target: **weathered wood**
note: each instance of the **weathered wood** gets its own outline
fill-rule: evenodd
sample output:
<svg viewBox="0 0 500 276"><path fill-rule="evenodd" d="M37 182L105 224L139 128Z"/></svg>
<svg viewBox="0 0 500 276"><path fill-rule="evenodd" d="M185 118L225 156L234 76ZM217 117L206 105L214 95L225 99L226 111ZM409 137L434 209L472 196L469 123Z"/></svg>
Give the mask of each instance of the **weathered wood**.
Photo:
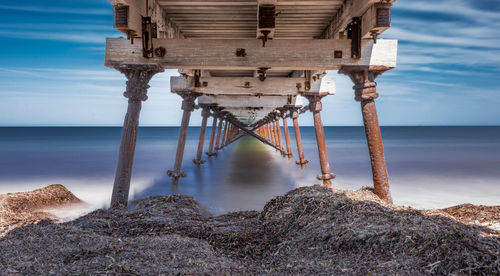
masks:
<svg viewBox="0 0 500 276"><path fill-rule="evenodd" d="M177 0L159 0L158 3L162 6L170 7L173 6L256 6L256 1L211 1L209 0L205 1L193 0L195 1ZM275 5L282 6L311 6L340 5L344 2L342 0L338 0L308 1L295 1L277 2L274 0ZM265 1L259 0L259 3L263 3Z"/></svg>
<svg viewBox="0 0 500 276"><path fill-rule="evenodd" d="M341 8L335 15L328 26L325 29L320 37L326 39L333 39L342 38L341 34L345 32L348 24L351 23L353 17L361 17L373 5L382 2L379 0L345 0ZM384 3L392 3L397 0L388 0ZM363 37L367 34L362 34Z"/></svg>
<svg viewBox="0 0 500 276"><path fill-rule="evenodd" d="M202 94L211 95L290 95L295 95L304 92L305 82L304 78L267 77L265 81L261 81L257 78L247 77L203 77L199 78L199 87L196 86L196 78L192 77L172 76L170 80L171 93L176 93L186 91L190 91ZM317 93L327 92L331 94L335 94L335 78L318 78L311 82L311 88L310 92L319 92Z"/></svg>
<svg viewBox="0 0 500 276"><path fill-rule="evenodd" d="M129 17L130 23L128 28L116 28L126 34L131 31L134 35L140 36L142 32L142 17L151 17L152 22L157 23L158 37L161 38L182 38L184 37L179 27L171 20L168 17L165 10L160 6L156 0L150 0L146 1L142 0L109 0L109 2L116 6L127 6L129 10Z"/></svg>
<svg viewBox="0 0 500 276"><path fill-rule="evenodd" d="M262 44L264 47L268 40L272 39L274 36L276 24L276 6L277 0L257 0L257 31L256 38L257 38L262 40Z"/></svg>
<svg viewBox="0 0 500 276"><path fill-rule="evenodd" d="M387 3L378 3L373 5L363 14L362 19L362 30L361 32L362 38L371 38L375 37L379 35L390 27L391 23L391 4Z"/></svg>
<svg viewBox="0 0 500 276"><path fill-rule="evenodd" d="M287 40L283 39L276 39L267 43L266 47L262 47L259 40L253 39L230 40L222 39L209 39L205 40L187 39L154 39L152 44L156 47L163 47L167 50L165 56L146 59L142 56L142 45L133 44L122 38L107 38L106 45L105 66L114 67L124 63L158 64L164 68L183 69L211 69L244 70L255 70L262 67L271 68L275 70L336 70L344 66L367 66L372 69L379 68L390 69L396 67L397 49L397 41L379 39L375 45L373 40L362 40L362 55L360 59L352 59L350 55L351 49L351 41L346 39ZM238 48L245 48L247 53L245 57L238 57L235 53ZM341 58L334 53L342 52Z"/></svg>
<svg viewBox="0 0 500 276"><path fill-rule="evenodd" d="M256 96L242 96L220 95L216 96L204 96L199 98L199 103L206 104L216 104L220 106L225 108L225 110L233 108L258 108L269 107L273 109L279 107L286 105L288 101L288 96L264 96L260 97Z"/></svg>

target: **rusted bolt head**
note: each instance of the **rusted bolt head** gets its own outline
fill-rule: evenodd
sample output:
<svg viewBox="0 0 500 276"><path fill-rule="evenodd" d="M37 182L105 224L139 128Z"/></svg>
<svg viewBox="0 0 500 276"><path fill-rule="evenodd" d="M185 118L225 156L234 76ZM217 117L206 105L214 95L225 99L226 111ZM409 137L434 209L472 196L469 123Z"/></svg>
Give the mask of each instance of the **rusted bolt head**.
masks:
<svg viewBox="0 0 500 276"><path fill-rule="evenodd" d="M237 48L236 51L236 56L239 57L245 57L246 55L246 50L243 48Z"/></svg>
<svg viewBox="0 0 500 276"><path fill-rule="evenodd" d="M341 59L343 54L342 51L334 51L334 58L339 59L340 57Z"/></svg>
<svg viewBox="0 0 500 276"><path fill-rule="evenodd" d="M203 81L202 84L203 87L207 87L208 86L208 82L207 81Z"/></svg>
<svg viewBox="0 0 500 276"><path fill-rule="evenodd" d="M250 88L250 82L246 81L248 82L245 82L244 87L246 88Z"/></svg>
<svg viewBox="0 0 500 276"><path fill-rule="evenodd" d="M160 58L165 56L166 52L166 49L163 47L159 47L154 49L154 53L157 57L161 57Z"/></svg>

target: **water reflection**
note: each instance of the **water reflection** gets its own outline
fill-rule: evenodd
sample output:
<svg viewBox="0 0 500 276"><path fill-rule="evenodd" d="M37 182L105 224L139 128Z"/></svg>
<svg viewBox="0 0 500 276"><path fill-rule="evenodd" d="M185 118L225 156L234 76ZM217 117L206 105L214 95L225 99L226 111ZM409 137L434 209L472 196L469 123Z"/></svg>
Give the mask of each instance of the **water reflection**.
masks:
<svg viewBox="0 0 500 276"><path fill-rule="evenodd" d="M292 130L293 159L284 158L273 149L249 137L241 140L222 150L218 156L209 158L205 155L206 163L198 167L190 161L195 157L200 128L189 128L183 166L188 176L180 180L178 185L172 185L171 179L166 176L166 171L173 168L179 128L174 127L140 128L135 156L131 187L131 199L152 195L185 194L190 195L216 213L245 209L261 209L266 201L293 188L318 183L315 177L320 171L313 127L301 127L305 157L311 161L303 169L295 164L297 154ZM478 204L500 204L500 127L388 127L382 129L394 203L428 208L443 207L466 202ZM51 184L63 184L78 196L99 208L109 203L121 136L121 128L0 128L0 193L31 190ZM363 128L359 127L325 127L330 164L336 176L333 186L344 189L354 189L372 185L370 165Z"/></svg>
<svg viewBox="0 0 500 276"><path fill-rule="evenodd" d="M280 155L250 136L242 139L236 144L224 149L215 157L209 158L205 164L198 166L191 164L186 164L185 169L189 170L188 176L180 180L178 184L174 184L169 177L165 176L155 180L144 190L134 195L134 199L157 194L186 194L194 197L214 213L219 213L237 210L253 210L262 208L266 201L277 195L284 193L291 189L295 188L295 183L290 175L285 174L274 158Z"/></svg>

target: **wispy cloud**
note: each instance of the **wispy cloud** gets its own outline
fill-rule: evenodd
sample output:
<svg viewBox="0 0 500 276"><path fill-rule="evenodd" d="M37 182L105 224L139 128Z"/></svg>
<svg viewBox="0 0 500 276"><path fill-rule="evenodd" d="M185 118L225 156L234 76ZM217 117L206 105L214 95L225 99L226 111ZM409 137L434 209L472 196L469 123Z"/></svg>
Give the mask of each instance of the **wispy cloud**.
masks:
<svg viewBox="0 0 500 276"><path fill-rule="evenodd" d="M105 44L105 38L109 36L101 33L89 32L83 32L63 33L59 32L35 31L12 31L0 30L0 36L20 39L35 40L45 40L60 41L77 43L86 44Z"/></svg>
<svg viewBox="0 0 500 276"><path fill-rule="evenodd" d="M91 15L111 15L111 9L92 9L72 8L46 7L22 5L24 6L10 5L0 5L0 10L5 10L18 11L27 12L50 13L70 14Z"/></svg>
<svg viewBox="0 0 500 276"><path fill-rule="evenodd" d="M419 1L400 1L404 3L397 3L394 8L396 10L415 11L446 14L456 16L461 16L475 21L479 21L485 23L492 23L492 20L500 20L500 15L498 12L482 10L473 7L470 3L470 1L460 0L442 0L438 1L432 0L421 0Z"/></svg>

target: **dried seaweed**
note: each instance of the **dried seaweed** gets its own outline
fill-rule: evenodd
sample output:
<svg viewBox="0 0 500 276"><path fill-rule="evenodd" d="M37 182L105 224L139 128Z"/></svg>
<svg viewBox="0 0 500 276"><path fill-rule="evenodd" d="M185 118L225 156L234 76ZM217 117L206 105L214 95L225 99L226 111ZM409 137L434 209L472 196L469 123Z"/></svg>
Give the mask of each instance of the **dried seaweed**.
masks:
<svg viewBox="0 0 500 276"><path fill-rule="evenodd" d="M18 228L10 232L0 240L0 271L25 274L96 274L105 273L125 275L177 274L239 275L286 274L395 275L447 274L464 275L500 275L500 232L476 225L467 225L465 217L479 216L470 208L460 208L431 212L384 204L370 190L352 191L335 191L317 186L296 189L269 201L261 212L237 212L213 217L191 197L178 195L152 197L135 201L130 209L98 210L68 223L43 222ZM488 215L494 219L498 213L492 212ZM462 223L450 216L461 218Z"/></svg>

